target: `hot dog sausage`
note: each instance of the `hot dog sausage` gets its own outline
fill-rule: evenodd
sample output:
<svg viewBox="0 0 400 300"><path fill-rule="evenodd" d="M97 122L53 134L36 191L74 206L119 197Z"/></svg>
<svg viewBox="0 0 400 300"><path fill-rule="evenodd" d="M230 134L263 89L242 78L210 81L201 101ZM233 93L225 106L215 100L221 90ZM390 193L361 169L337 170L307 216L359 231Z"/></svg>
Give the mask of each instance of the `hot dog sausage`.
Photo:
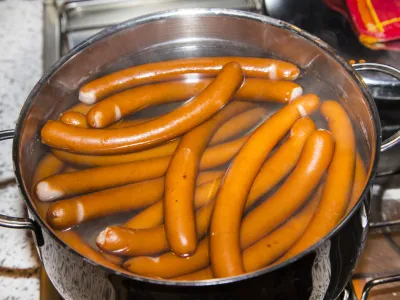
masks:
<svg viewBox="0 0 400 300"><path fill-rule="evenodd" d="M268 235L244 250L242 253L244 266L246 272L254 271L264 266L266 266L272 263L290 249L290 248L303 233L309 223L315 212L320 200L322 192L322 188L320 186L315 193L312 198L300 212Z"/></svg>
<svg viewBox="0 0 400 300"><path fill-rule="evenodd" d="M336 144L334 156L327 175L320 203L314 216L304 234L295 244L279 261L280 262L295 256L308 248L317 242L332 230L337 224L346 212L352 191L352 185L354 176L355 158L355 137L351 121L343 107L335 101L325 101L321 107L321 113L327 119L329 127L335 139Z"/></svg>
<svg viewBox="0 0 400 300"><path fill-rule="evenodd" d="M151 121L137 125L133 127L114 129L93 129L77 128L54 121L48 121L42 129L41 134L42 142L50 146L74 152L86 154L110 154L125 153L134 151L143 150L150 147L175 138L199 125L211 117L223 107L230 99L240 86L243 80L243 76L240 65L234 61L225 65L217 76L203 91L198 94L190 101L176 109L157 118Z"/></svg>
<svg viewBox="0 0 400 300"><path fill-rule="evenodd" d="M216 277L224 277L242 274L244 271L239 242L240 224L248 193L255 178L265 159L273 148L299 118L310 114L318 108L319 100L317 96L311 94L297 98L272 116L252 134L248 140L243 146L231 164L225 176L224 181L220 189L212 217L210 235L210 243L212 267Z"/></svg>
<svg viewBox="0 0 400 300"><path fill-rule="evenodd" d="M350 212L359 199L362 193L366 183L367 179L367 174L366 170L365 165L359 153L357 151L356 156L355 169L353 186L349 205L346 214Z"/></svg>
<svg viewBox="0 0 400 300"><path fill-rule="evenodd" d="M163 201L161 200L156 203L142 211L135 216L129 220L124 224L125 227L134 228L150 228L155 227L164 223L164 208ZM216 178L215 180L199 185L198 186L195 191L194 205L195 209L202 207L215 197L219 189L222 178Z"/></svg>
<svg viewBox="0 0 400 300"><path fill-rule="evenodd" d="M73 249L85 257L95 262L105 266L112 269L116 269L121 272L128 273L124 269L108 261L97 251L88 245L76 232L70 230L68 231L57 231L57 236Z"/></svg>
<svg viewBox="0 0 400 300"><path fill-rule="evenodd" d="M207 267L209 263L208 250L208 238L204 238L199 244L196 250L192 256L184 258L177 256L171 251L161 255L156 259L144 256L135 257L128 260L123 264L123 267L133 273L145 276L167 278L174 277L193 272L201 269Z"/></svg>
<svg viewBox="0 0 400 300"><path fill-rule="evenodd" d="M37 183L42 180L46 178L57 174L62 171L64 167L64 163L50 153L44 156L40 161L36 167L32 180L32 195L36 195L34 191ZM35 206L40 216L44 219L46 218L46 213L49 205L38 200L38 198L34 196L33 198Z"/></svg>
<svg viewBox="0 0 400 300"><path fill-rule="evenodd" d="M117 165L107 166L83 170L68 174L62 174L50 177L40 182L36 187L36 193L41 201L49 201L61 198L100 190L140 181L157 178L165 175L170 161L170 156L166 156L147 160L133 162ZM228 163L237 153L248 137L246 136L239 139L229 142L211 147L205 150L200 163L200 169L203 170L214 168ZM106 159L100 162L107 163ZM91 179L96 178L96 180Z"/></svg>
<svg viewBox="0 0 400 300"><path fill-rule="evenodd" d="M89 128L85 115L81 114L83 113L72 111L68 111L63 113L62 113L60 117L60 121L65 124L70 125L77 127L84 128Z"/></svg>
<svg viewBox="0 0 400 300"><path fill-rule="evenodd" d="M194 252L197 246L196 226L194 219L194 191L195 183L199 169L199 164L204 151L209 141L220 125L239 113L244 111L250 107L249 103L239 102L234 102L229 104L206 122L188 132L182 137L178 146L171 159L165 178L164 213L165 227L168 241L171 248L174 253L179 256L189 256Z"/></svg>
<svg viewBox="0 0 400 300"><path fill-rule="evenodd" d="M264 236L281 224L298 210L308 198L319 182L329 166L334 152L334 142L332 136L328 131L322 130L318 130L311 134L307 140L297 165L293 171L278 190L266 201L262 203L255 209L247 214L243 219L240 232L240 240L242 248L246 248L256 241L260 240ZM268 214L268 218L264 217Z"/></svg>
<svg viewBox="0 0 400 300"><path fill-rule="evenodd" d="M197 82L174 81L155 84L139 87L113 95L103 100L94 106L89 112L87 116L88 122L92 128L104 128L141 109L154 105L181 101L189 99L207 87L212 80L210 79L203 79ZM235 98L248 101L263 101L288 102L302 94L302 87L293 82L250 78L245 80L243 84L236 94Z"/></svg>
<svg viewBox="0 0 400 300"><path fill-rule="evenodd" d="M220 127L213 136L208 145L214 145L230 139L235 137L251 129L267 117L267 110L262 107L258 107L246 111L229 120Z"/></svg>
<svg viewBox="0 0 400 300"><path fill-rule="evenodd" d="M93 106L94 105L88 105L83 103L79 103L64 111L67 112L77 112L81 113L86 116L87 114Z"/></svg>
<svg viewBox="0 0 400 300"><path fill-rule="evenodd" d="M204 171L198 174L196 181L196 185L200 185L213 181L218 178L223 176L225 172L225 170L213 170L211 171Z"/></svg>
<svg viewBox="0 0 400 300"><path fill-rule="evenodd" d="M214 278L211 267L207 267L198 271L184 275L183 275L176 277L171 278L171 280L188 281L206 280Z"/></svg>
<svg viewBox="0 0 400 300"><path fill-rule="evenodd" d="M104 251L119 255L127 256L152 255L163 252L168 251L170 247L167 238L164 224L153 228L141 229L135 229L118 226L110 226L100 233L96 241L98 247ZM215 201L213 200L197 210L195 215L196 223L196 236L199 240L206 235ZM123 225L126 226L127 222Z"/></svg>
<svg viewBox="0 0 400 300"><path fill-rule="evenodd" d="M262 166L253 183L246 201L245 208L246 210L252 206L259 198L269 191L293 170L299 158L306 140L316 129L314 122L308 117L297 120L291 129L289 139L280 146Z"/></svg>
<svg viewBox="0 0 400 300"><path fill-rule="evenodd" d="M47 214L47 221L53 228L60 229L66 229L86 221L113 214L138 209L149 206L159 200L163 196L164 188L164 178L160 178L132 184L121 187L106 190L69 199L59 201L50 205Z"/></svg>
<svg viewBox="0 0 400 300"><path fill-rule="evenodd" d="M232 57L203 57L201 58L191 58L167 61L136 66L116 72L90 82L86 84L80 89L79 96L80 101L87 104L92 104L111 94L137 86L155 82L168 81L182 79L182 75L192 73L199 73L208 76L214 76L228 63L232 61L237 61L243 69L247 77L257 77L275 79L284 79L293 80L297 78L300 72L298 68L294 65L289 63L277 60L260 58Z"/></svg>

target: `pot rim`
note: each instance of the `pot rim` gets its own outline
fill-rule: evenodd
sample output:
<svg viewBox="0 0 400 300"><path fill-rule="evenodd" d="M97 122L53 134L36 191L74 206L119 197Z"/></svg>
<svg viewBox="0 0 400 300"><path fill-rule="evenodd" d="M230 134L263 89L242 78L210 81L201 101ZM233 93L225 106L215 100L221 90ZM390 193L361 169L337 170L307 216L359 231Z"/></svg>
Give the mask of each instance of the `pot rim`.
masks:
<svg viewBox="0 0 400 300"><path fill-rule="evenodd" d="M16 133L13 142L13 160L15 177L20 191L30 211L43 230L67 250L77 255L94 266L101 268L109 273L113 273L137 281L164 286L190 287L213 286L237 282L257 277L285 267L314 251L339 231L361 205L368 192L376 173L380 154L381 140L381 126L378 111L374 100L362 78L352 66L340 56L338 52L322 40L299 28L289 23L266 16L254 13L231 9L195 8L193 9L177 9L154 13L131 19L114 26L105 29L82 42L55 63L42 77L34 87L28 96L20 112L15 129ZM283 29L304 38L318 47L322 48L329 55L336 60L355 82L365 98L374 121L374 126L376 138L375 155L372 159L372 166L368 181L357 203L346 217L327 235L312 247L279 265L232 277L197 281L178 281L157 279L126 273L122 273L99 264L85 257L76 251L58 237L48 226L37 213L33 203L29 198L28 193L24 186L19 165L18 150L21 135L20 133L24 124L26 115L29 110L31 104L43 85L61 66L80 52L95 42L121 31L138 25L164 19L187 17L189 16L219 16L234 17L258 22Z"/></svg>

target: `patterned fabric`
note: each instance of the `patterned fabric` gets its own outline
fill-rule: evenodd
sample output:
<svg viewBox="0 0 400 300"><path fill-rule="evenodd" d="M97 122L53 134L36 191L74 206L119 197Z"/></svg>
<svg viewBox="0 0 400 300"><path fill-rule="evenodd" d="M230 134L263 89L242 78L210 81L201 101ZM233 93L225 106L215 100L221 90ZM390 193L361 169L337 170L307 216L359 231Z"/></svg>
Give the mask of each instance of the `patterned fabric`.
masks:
<svg viewBox="0 0 400 300"><path fill-rule="evenodd" d="M351 22L353 27L359 38L360 42L369 48L380 50L378 49L400 50L400 0L325 0L325 3L333 9L346 16Z"/></svg>

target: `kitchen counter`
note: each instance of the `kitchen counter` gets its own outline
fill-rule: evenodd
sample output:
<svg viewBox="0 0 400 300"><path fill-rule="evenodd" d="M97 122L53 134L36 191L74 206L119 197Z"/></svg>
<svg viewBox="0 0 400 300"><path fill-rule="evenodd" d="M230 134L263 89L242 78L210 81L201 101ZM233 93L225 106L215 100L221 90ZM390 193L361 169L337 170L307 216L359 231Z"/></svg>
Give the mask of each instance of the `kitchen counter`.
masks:
<svg viewBox="0 0 400 300"><path fill-rule="evenodd" d="M42 74L42 0L25 1L21 0L0 1L0 130L14 128L20 110L28 94ZM39 278L40 264L35 250L30 231L0 228L0 299L8 299L35 300L39 299ZM0 152L0 213L12 216L27 216L26 209L17 188L13 175L11 155L11 141L1 143Z"/></svg>

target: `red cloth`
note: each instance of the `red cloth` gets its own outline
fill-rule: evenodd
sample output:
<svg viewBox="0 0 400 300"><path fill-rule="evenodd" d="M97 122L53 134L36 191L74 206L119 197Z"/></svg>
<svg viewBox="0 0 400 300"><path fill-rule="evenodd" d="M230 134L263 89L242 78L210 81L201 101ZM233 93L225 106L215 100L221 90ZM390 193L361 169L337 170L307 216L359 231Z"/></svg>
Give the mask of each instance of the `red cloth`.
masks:
<svg viewBox="0 0 400 300"><path fill-rule="evenodd" d="M361 43L370 48L375 49L383 49L400 50L400 0L325 0L325 3L330 7L347 17L351 22L358 36Z"/></svg>

